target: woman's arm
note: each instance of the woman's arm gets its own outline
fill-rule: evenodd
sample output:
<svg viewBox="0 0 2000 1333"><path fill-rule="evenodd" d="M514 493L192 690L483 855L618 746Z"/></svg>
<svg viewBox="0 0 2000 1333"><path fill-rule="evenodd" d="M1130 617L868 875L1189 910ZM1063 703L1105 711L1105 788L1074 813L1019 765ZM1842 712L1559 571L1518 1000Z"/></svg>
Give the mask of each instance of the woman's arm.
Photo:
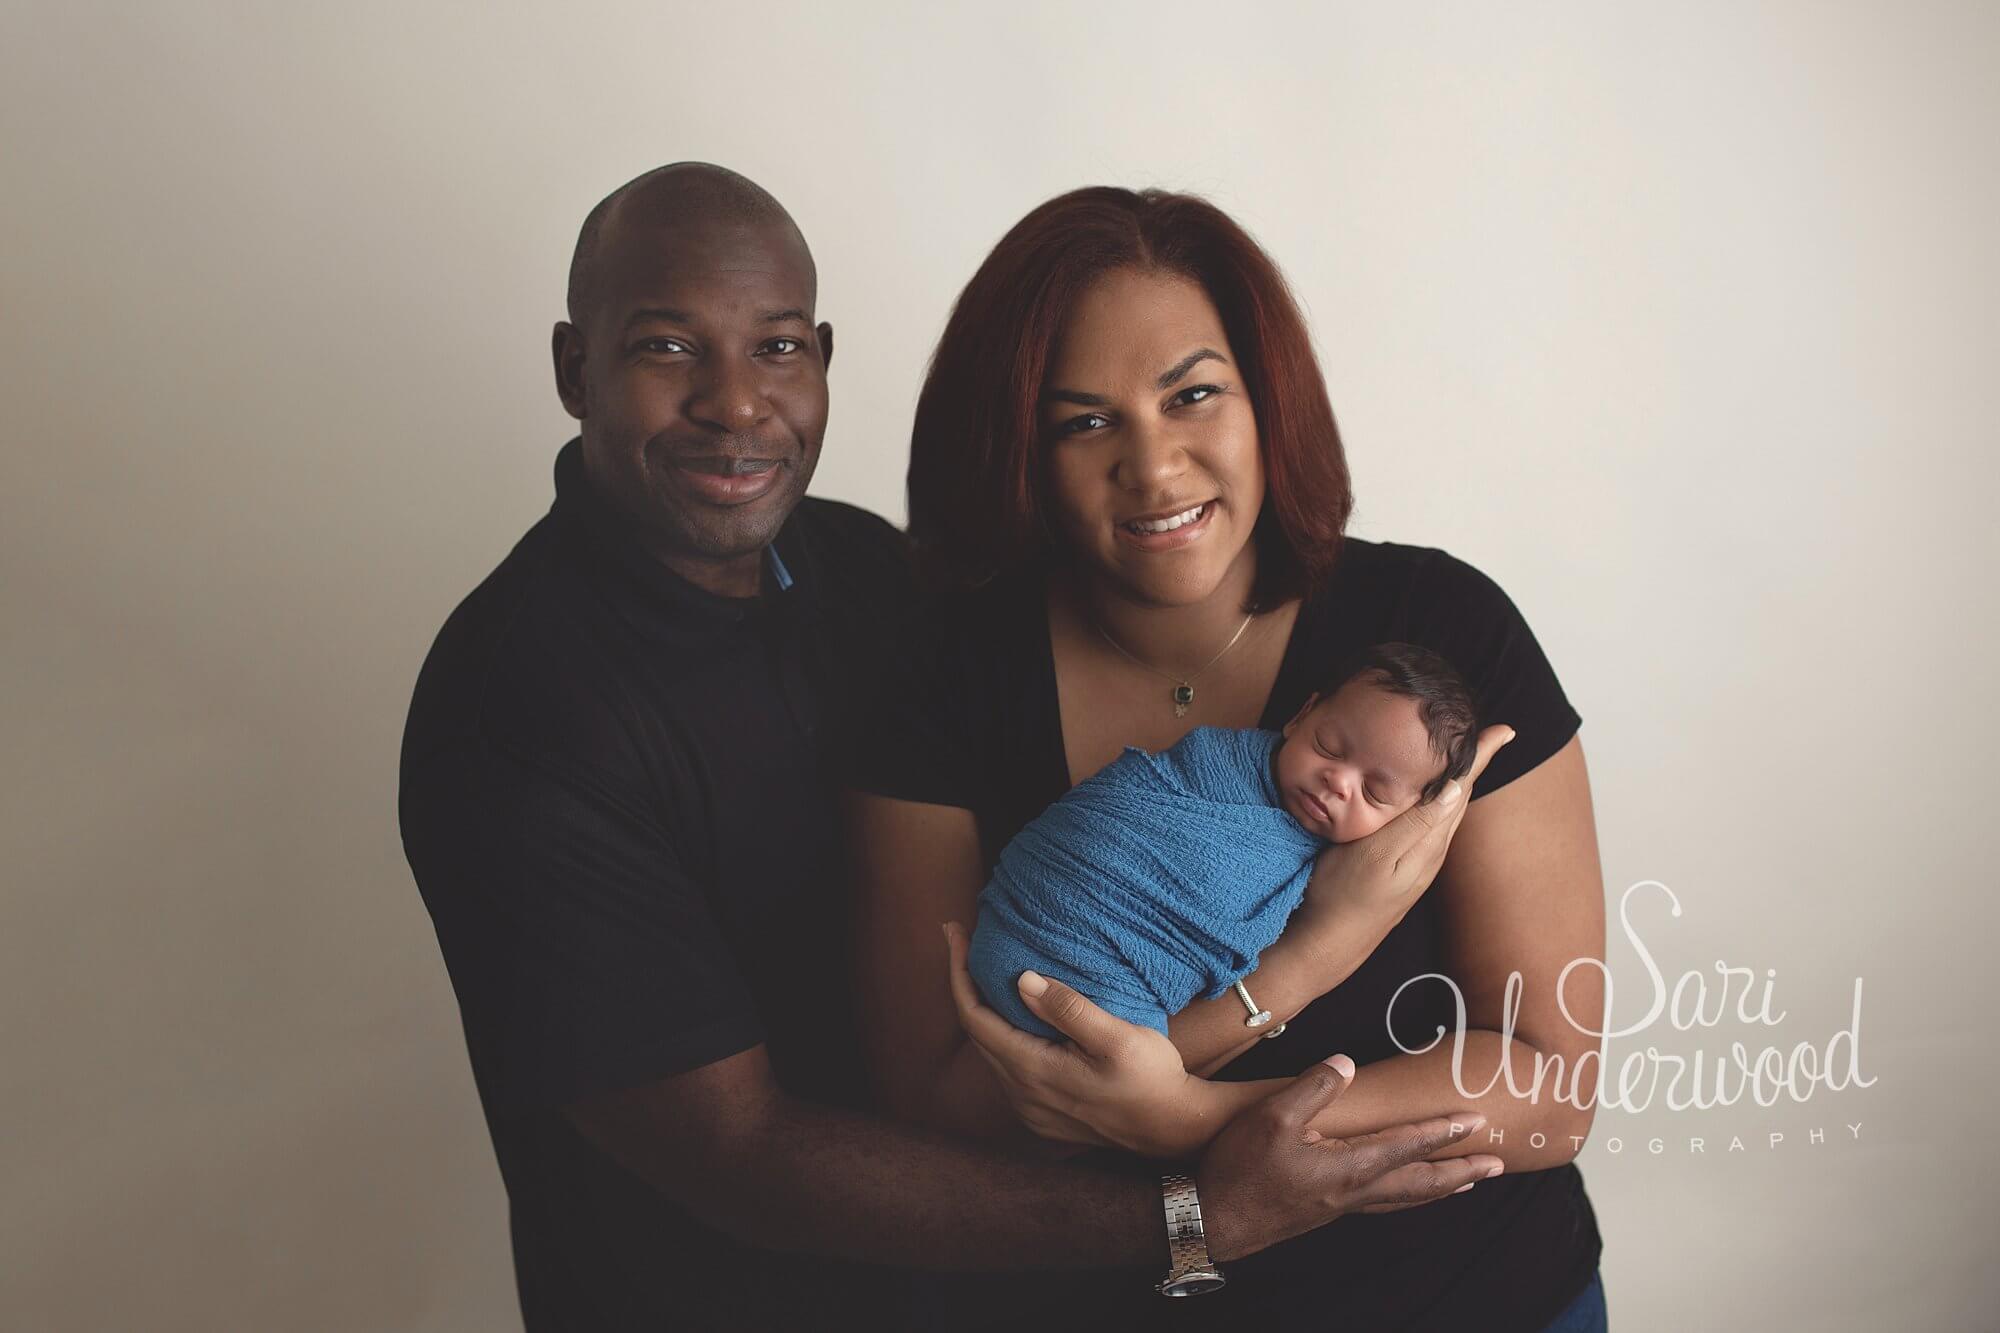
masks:
<svg viewBox="0 0 2000 1333"><path fill-rule="evenodd" d="M849 791L846 802L855 908L856 985L864 1055L878 1103L900 1117L978 1137L1031 1142L1013 1108L1022 1100L969 1040L957 1017L937 930L952 921L970 933L984 874L976 822L969 810ZM1463 814L1454 794L1408 813L1366 840L1322 858L1303 906L1245 984L1283 1022L1356 969L1428 886ZM1243 1026L1243 1009L1232 994L1192 1003L1170 1021L1171 1043L1146 1029L1159 1047L1134 1077L1095 1081L1089 1096L1109 1108L1125 1101L1147 1106L1155 1073L1217 1069L1260 1037ZM1479 758L1466 786L1512 732L1501 726L1482 736Z"/></svg>
<svg viewBox="0 0 2000 1333"><path fill-rule="evenodd" d="M1261 1008L1273 1014L1272 1027L1289 1022L1317 998L1341 985L1373 952L1429 887L1460 818L1456 807L1464 787L1456 784L1437 802L1405 812L1406 827L1378 830L1382 842L1328 848L1318 859L1304 899L1277 941L1265 950L1243 983ZM1191 1072L1205 1079L1263 1039L1264 1030L1245 1027L1245 1010L1232 993L1213 1000L1197 1000L1169 1019L1169 1036ZM1412 864L1382 859L1390 843L1408 843Z"/></svg>
<svg viewBox="0 0 2000 1333"><path fill-rule="evenodd" d="M854 897L856 986L863 1051L876 1100L894 1116L967 1135L1037 1147L1047 1141L1023 1128L990 1064L968 1040L955 1012L939 929L947 921L970 933L984 876L976 822L971 811L850 791L846 799ZM1242 1045L1241 1005L1227 997L1194 1006L1208 1013L1183 1015L1183 1024L1193 1020L1195 1050L1218 1059ZM1320 946L1295 943L1286 969L1293 984L1317 964L1308 951ZM1280 996L1289 1001L1294 991L1289 983Z"/></svg>
<svg viewBox="0 0 2000 1333"><path fill-rule="evenodd" d="M1444 894L1451 971L1465 999L1467 1032L1462 1057L1463 1079L1473 1098L1461 1094L1452 1075L1453 1033L1424 1054L1395 1056L1360 1069L1349 1095L1314 1121L1312 1127L1327 1137L1349 1137L1424 1115L1475 1111L1487 1117L1486 1132L1451 1150L1494 1152L1513 1170L1546 1169L1572 1159L1591 1126L1594 1111L1554 1098L1558 1084L1568 1091L1578 1061L1598 1044L1561 1015L1555 980L1572 958L1604 956L1603 894L1587 775L1580 740L1573 738L1561 751L1500 791L1471 805L1447 856L1438 891ZM1194 1150L1237 1112L1283 1085L1279 1082L1224 1084L1194 1080L1180 1087L1145 1141L1117 1140L1124 1146L1159 1156L1179 1156ZM1602 976L1596 968L1579 968L1569 978L1566 1002L1578 1026L1602 1028ZM1522 977L1509 1041L1503 1039L1510 976ZM1586 1103L1595 1084L1595 1067L1586 1075ZM1155 1092L1171 1087L1156 1071Z"/></svg>
<svg viewBox="0 0 2000 1333"><path fill-rule="evenodd" d="M1025 1138L984 1061L969 1046L953 1010L946 978L937 964L941 922L971 923L984 876L975 815L965 808L902 800L849 790L845 800L854 909L857 1014L864 1058L877 1103L895 1117L989 1139Z"/></svg>

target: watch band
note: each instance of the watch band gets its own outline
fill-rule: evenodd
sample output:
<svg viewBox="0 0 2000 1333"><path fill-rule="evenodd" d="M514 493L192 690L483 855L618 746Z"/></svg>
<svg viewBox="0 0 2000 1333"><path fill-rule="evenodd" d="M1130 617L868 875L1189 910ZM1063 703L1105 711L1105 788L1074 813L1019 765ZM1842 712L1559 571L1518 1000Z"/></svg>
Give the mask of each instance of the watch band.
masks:
<svg viewBox="0 0 2000 1333"><path fill-rule="evenodd" d="M1170 1264L1168 1273L1156 1288L1162 1295L1173 1297L1189 1296L1220 1289L1226 1280L1209 1256L1195 1181L1185 1174L1169 1174L1162 1177L1161 1187L1166 1224Z"/></svg>

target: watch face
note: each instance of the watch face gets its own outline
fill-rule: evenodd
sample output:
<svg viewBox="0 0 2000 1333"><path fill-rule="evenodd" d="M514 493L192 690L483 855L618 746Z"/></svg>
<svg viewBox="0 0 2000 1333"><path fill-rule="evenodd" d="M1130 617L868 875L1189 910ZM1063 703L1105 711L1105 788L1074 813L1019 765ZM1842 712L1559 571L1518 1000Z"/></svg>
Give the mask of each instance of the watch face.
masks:
<svg viewBox="0 0 2000 1333"><path fill-rule="evenodd" d="M1159 1289L1163 1295L1174 1297L1189 1296L1218 1290L1225 1285L1225 1280L1218 1274L1193 1274L1163 1282Z"/></svg>

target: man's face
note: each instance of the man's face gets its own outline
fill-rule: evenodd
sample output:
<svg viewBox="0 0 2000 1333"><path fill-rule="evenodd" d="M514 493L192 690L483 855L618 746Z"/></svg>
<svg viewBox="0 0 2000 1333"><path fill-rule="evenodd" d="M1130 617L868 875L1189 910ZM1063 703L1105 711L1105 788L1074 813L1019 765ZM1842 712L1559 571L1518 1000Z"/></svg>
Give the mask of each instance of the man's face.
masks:
<svg viewBox="0 0 2000 1333"><path fill-rule="evenodd" d="M1284 808L1311 832L1332 842L1343 843L1364 837L1416 804L1419 793L1443 768L1444 761L1434 754L1415 699L1389 693L1358 679L1349 681L1331 697L1312 699L1284 729L1285 741L1276 754L1274 777Z"/></svg>
<svg viewBox="0 0 2000 1333"><path fill-rule="evenodd" d="M621 225L608 221L583 328L557 325L555 350L559 388L566 406L582 423L584 469L596 493L634 521L647 545L674 569L715 591L754 594L760 555L805 492L820 451L828 411L827 372L832 329L813 325L814 278L808 254L790 228L766 224Z"/></svg>

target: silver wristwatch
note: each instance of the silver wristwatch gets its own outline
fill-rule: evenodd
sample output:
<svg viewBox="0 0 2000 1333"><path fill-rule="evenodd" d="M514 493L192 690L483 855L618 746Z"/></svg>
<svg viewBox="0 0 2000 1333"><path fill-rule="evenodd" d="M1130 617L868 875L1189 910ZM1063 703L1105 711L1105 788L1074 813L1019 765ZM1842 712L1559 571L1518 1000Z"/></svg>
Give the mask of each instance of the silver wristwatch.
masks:
<svg viewBox="0 0 2000 1333"><path fill-rule="evenodd" d="M1157 1287L1161 1295L1172 1297L1188 1296L1218 1290L1224 1286L1226 1280L1209 1256L1195 1183L1190 1176L1170 1173L1161 1179L1170 1261L1169 1271Z"/></svg>

